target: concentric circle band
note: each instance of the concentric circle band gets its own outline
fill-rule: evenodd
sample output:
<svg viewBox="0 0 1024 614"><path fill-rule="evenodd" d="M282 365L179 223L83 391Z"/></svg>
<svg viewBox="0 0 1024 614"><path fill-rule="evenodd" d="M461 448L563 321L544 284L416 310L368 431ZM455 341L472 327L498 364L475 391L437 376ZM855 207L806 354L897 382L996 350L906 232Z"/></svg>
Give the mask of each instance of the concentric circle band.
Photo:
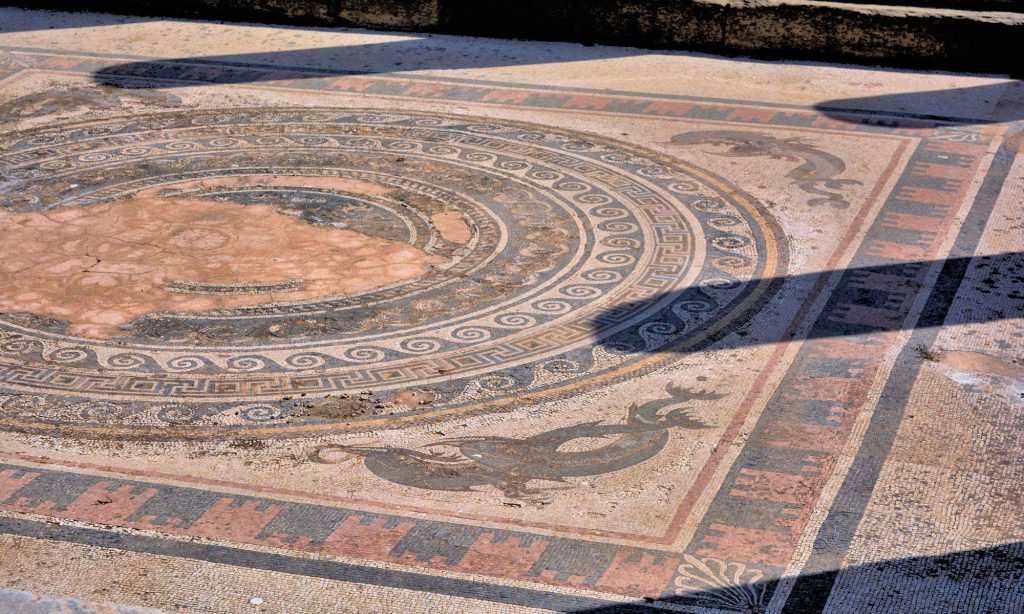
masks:
<svg viewBox="0 0 1024 614"><path fill-rule="evenodd" d="M631 146L584 134L507 121L406 112L290 108L158 113L45 128L9 136L0 158L6 206L0 214L39 265L0 268L0 424L12 428L206 436L244 431L276 434L355 428L503 407L523 397L564 394L627 376L688 348L708 343L746 317L771 291L785 261L777 226L754 200L703 170ZM295 399L372 394L378 404L411 391L429 391L430 405L336 422L303 415Z"/></svg>

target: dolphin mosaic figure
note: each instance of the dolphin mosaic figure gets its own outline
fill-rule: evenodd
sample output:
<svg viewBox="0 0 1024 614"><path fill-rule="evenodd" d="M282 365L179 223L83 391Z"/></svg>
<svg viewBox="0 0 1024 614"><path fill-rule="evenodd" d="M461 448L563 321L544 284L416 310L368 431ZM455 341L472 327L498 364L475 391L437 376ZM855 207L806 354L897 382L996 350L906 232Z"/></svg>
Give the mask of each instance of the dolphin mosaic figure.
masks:
<svg viewBox="0 0 1024 614"><path fill-rule="evenodd" d="M689 145L706 144L729 147L728 151L718 154L729 157L748 157L759 156L790 161L804 161L785 175L803 191L821 197L808 199L807 205L829 205L838 208L847 208L851 204L837 191L846 185L860 185L860 181L836 178L847 169L841 158L794 139L780 139L767 135L753 132L722 130L718 131L702 131L679 134L672 137L671 143L675 145Z"/></svg>
<svg viewBox="0 0 1024 614"><path fill-rule="evenodd" d="M328 445L313 450L309 455L312 461L326 463L339 462L324 458L324 452L339 451L362 457L364 466L375 475L393 483L424 489L463 492L473 491L485 486L497 488L512 499L537 494L543 490L527 486L531 480L565 483L568 478L598 475L626 468L646 461L660 453L670 439L670 430L676 428L696 430L714 427L692 416L692 409L683 404L696 400L711 400L725 396L710 392L677 387L670 384L666 389L668 397L630 405L624 424L610 424L594 421L555 429L524 438L485 436L446 439L417 449L395 447ZM576 451L561 449L564 444L580 438L612 438L599 447Z"/></svg>

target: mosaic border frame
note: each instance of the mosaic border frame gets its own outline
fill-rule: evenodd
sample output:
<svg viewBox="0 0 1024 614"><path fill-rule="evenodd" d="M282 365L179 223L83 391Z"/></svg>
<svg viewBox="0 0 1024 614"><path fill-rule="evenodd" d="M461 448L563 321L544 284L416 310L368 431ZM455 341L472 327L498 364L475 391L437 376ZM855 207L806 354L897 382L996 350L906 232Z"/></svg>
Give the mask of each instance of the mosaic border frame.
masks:
<svg viewBox="0 0 1024 614"><path fill-rule="evenodd" d="M898 398L907 395L922 361L913 350L917 342L926 343L947 312L1015 155L1004 146L998 150L973 203L964 203L974 181L992 153L990 145L999 136L997 127L972 129L932 118L879 118L876 114L851 112L863 121L848 125L810 111L767 109L757 103L736 101L730 104L631 94L620 96L553 92L522 86L495 89L470 83L424 85L424 80L359 76L324 78L315 83L291 81L287 87L393 96L411 96L542 108L702 119L759 125L889 133L918 137L919 143L850 265L844 273L765 410L740 457L736 460L687 550L706 557L728 552L731 560L782 572L783 551L792 552L808 521L805 512L819 500L795 506L791 496L810 480L823 486L849 436L856 402L879 373L870 365L891 348L876 322L906 323L922 294L899 291L890 274L924 285L934 284L923 312L897 358L853 467L845 478L803 571L828 570L841 560L870 493L868 485L885 458L903 410ZM22 460L7 467L0 482L3 510L69 517L87 492L125 493L125 510L159 484L109 480L72 471L42 470L32 481L25 478L36 470ZM566 565L568 559L592 561L597 559L549 555L552 568L523 575L524 579L551 576L552 585L619 588L610 592L625 596L653 591L654 581L642 588L630 579L669 576L667 562L687 553L632 549L615 553L601 572ZM261 531L273 520L266 511L276 503L231 495L219 498L201 511L209 538L237 542L235 531L265 517ZM6 520L0 531L148 551L127 541L155 540L88 528L50 527L32 521ZM397 553L457 567L474 545L449 539L463 528L442 536L428 530L415 533L424 545L402 546ZM798 579L787 605L820 609L832 585ZM68 502L26 497L26 489L35 479L54 480L43 491L60 494L63 480L89 485ZM969 212L950 254L936 259L959 203ZM785 455L794 471L777 472L761 463L770 453ZM37 68L78 71L83 62L44 60ZM225 552L253 554L258 567L276 555L226 548ZM465 549L462 559L452 552L437 551L438 543L456 544ZM549 604L532 592L523 605ZM616 603L600 601L565 605L591 607ZM740 542L722 540L724 534L749 536ZM907 268L899 263L912 257L923 264ZM179 549L180 541L159 542L162 548ZM276 67L263 72L282 77L288 71ZM167 551L162 553L199 559L205 556ZM492 600L467 588L459 594ZM96 517L78 519L100 524L113 524ZM531 547L512 534L521 549ZM821 390L840 392L824 399ZM738 505L743 514L727 511ZM644 99L632 104L622 98ZM656 605L638 605L645 611Z"/></svg>

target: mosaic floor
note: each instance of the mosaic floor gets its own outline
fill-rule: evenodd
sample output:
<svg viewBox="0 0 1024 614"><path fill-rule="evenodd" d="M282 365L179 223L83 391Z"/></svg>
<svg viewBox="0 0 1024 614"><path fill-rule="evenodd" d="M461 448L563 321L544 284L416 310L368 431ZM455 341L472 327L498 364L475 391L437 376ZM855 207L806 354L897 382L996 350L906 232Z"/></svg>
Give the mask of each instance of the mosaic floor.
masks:
<svg viewBox="0 0 1024 614"><path fill-rule="evenodd" d="M1018 611L1024 607L1024 517L1020 515L1024 418L1024 139L1024 87L1005 79L757 62L596 47L133 19L0 10L0 610L14 612L711 612Z"/></svg>

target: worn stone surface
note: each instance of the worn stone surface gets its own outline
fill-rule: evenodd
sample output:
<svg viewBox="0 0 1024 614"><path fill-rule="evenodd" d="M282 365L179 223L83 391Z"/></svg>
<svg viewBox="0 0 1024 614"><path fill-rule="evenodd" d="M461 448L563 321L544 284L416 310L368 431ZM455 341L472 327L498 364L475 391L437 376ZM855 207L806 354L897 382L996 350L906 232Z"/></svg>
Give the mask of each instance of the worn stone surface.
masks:
<svg viewBox="0 0 1024 614"><path fill-rule="evenodd" d="M59 14L3 9L0 23L0 611L253 612L974 611L1017 611L1023 606L1020 505L1024 311L1021 249L1024 96L1019 83L986 77L743 61L615 48Z"/></svg>

